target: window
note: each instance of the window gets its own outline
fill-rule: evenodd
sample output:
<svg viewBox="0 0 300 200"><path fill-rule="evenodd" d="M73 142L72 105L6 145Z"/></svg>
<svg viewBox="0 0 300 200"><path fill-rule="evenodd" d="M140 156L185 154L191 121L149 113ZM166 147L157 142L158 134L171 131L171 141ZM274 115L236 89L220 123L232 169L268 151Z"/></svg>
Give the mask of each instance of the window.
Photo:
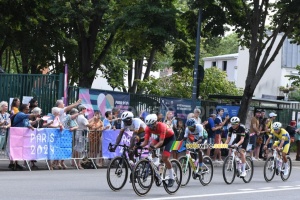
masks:
<svg viewBox="0 0 300 200"><path fill-rule="evenodd" d="M216 67L217 65L215 61L213 62L212 63L212 67Z"/></svg>
<svg viewBox="0 0 300 200"><path fill-rule="evenodd" d="M223 71L227 71L227 61L223 61L223 66L222 64Z"/></svg>

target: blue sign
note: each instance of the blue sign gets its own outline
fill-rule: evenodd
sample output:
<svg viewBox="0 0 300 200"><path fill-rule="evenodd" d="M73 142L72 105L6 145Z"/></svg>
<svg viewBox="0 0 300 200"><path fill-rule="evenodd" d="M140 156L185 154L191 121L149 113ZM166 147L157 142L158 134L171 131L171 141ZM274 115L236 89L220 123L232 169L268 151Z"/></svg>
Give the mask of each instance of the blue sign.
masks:
<svg viewBox="0 0 300 200"><path fill-rule="evenodd" d="M237 116L240 108L240 106L223 105L222 105L218 105L216 108L216 109L221 108L225 109L224 110L224 112L223 117L225 117L228 113L230 118L231 117Z"/></svg>

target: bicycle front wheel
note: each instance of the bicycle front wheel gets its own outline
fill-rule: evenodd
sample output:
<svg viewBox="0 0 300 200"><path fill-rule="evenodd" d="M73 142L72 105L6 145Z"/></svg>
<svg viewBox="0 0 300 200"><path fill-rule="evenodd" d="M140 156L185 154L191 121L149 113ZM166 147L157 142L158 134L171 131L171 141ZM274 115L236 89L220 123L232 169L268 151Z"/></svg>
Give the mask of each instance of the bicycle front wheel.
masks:
<svg viewBox="0 0 300 200"><path fill-rule="evenodd" d="M171 161L170 159L172 170L173 168L173 175L175 180L173 185L172 187L168 187L168 183L170 180L169 172L165 167L163 175L164 182L163 180L163 185L165 189L168 194L175 194L177 192L181 185L182 179L182 170L181 165L178 160L174 159L172 159Z"/></svg>
<svg viewBox="0 0 300 200"><path fill-rule="evenodd" d="M190 179L191 175L191 168L188 158L185 156L183 156L179 158L179 162L181 165L183 174L182 172L182 182L181 187L185 187L188 183Z"/></svg>
<svg viewBox="0 0 300 200"><path fill-rule="evenodd" d="M243 177L243 181L246 183L248 183L252 180L254 168L253 166L253 162L250 156L246 156L246 165L245 167L246 175L247 176Z"/></svg>
<svg viewBox="0 0 300 200"><path fill-rule="evenodd" d="M224 181L228 184L230 184L234 181L236 173L236 164L232 156L227 156L225 160L223 166L223 177Z"/></svg>
<svg viewBox="0 0 300 200"><path fill-rule="evenodd" d="M287 166L286 166L283 164L282 168L283 170L281 173L281 179L284 181L288 180L288 179L290 176L292 169L292 162L290 157L287 157ZM285 167L289 168L288 169L288 174L286 175L285 176L283 171L284 171L285 169Z"/></svg>
<svg viewBox="0 0 300 200"><path fill-rule="evenodd" d="M128 167L124 158L117 156L119 157L115 157L110 163L107 169L107 181L109 186L113 191L117 191L122 189L124 186L127 180L128 174Z"/></svg>
<svg viewBox="0 0 300 200"><path fill-rule="evenodd" d="M150 190L152 186L154 178L154 171L149 161L145 159L141 159L143 160L138 161L134 169L133 170L133 176L132 185L134 190L137 195L142 196L146 195Z"/></svg>
<svg viewBox="0 0 300 200"><path fill-rule="evenodd" d="M269 157L266 161L264 165L264 177L267 183L268 182L269 182L274 178L275 174L275 161L273 156Z"/></svg>
<svg viewBox="0 0 300 200"><path fill-rule="evenodd" d="M201 174L199 178L200 181L203 186L204 186L208 185L211 181L213 176L213 170L214 172L212 161L208 156L204 156L206 157L203 157L203 164Z"/></svg>

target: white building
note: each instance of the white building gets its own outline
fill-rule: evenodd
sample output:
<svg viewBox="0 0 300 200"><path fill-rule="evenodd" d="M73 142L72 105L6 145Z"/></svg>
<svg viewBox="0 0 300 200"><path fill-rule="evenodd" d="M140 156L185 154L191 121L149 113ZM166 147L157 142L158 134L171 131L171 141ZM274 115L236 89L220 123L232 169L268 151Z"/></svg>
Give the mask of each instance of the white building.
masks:
<svg viewBox="0 0 300 200"><path fill-rule="evenodd" d="M300 64L300 46L295 44L291 44L289 39L286 39L283 45L278 54L273 62L267 70L255 89L254 96L258 98L262 98L262 94L271 95L283 95L283 93L279 91L278 87L283 86L290 85L291 83L285 75L297 75L299 71L294 68ZM228 80L234 82L236 86L240 88L244 88L247 75L248 71L249 53L248 48L240 48L237 54L232 54L210 57L204 58L204 68L215 66L227 73ZM280 35L275 42L274 47L276 47L278 43L282 36ZM272 55L272 51L270 55Z"/></svg>

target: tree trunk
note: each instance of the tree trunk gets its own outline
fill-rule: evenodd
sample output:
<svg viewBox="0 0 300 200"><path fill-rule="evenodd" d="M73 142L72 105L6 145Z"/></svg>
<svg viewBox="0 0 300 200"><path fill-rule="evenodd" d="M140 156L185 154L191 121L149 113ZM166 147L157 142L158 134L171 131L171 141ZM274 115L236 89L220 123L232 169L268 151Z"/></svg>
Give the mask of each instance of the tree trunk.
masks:
<svg viewBox="0 0 300 200"><path fill-rule="evenodd" d="M239 119L240 117L241 123L245 124L247 118L247 114L249 109L249 105L251 104L252 98L254 92L255 91L251 89L251 85L249 85L245 87L239 111L238 115Z"/></svg>

